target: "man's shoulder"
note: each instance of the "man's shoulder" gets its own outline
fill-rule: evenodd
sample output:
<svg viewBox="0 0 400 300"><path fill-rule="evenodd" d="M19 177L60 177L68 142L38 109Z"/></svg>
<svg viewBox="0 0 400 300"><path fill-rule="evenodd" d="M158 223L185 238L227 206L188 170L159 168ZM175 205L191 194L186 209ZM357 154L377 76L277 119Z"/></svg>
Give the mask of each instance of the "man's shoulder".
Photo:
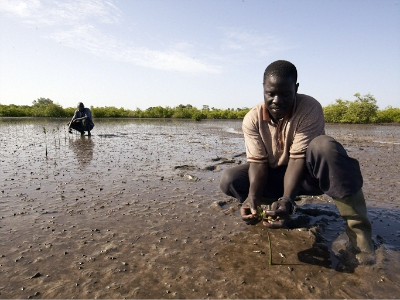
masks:
<svg viewBox="0 0 400 300"><path fill-rule="evenodd" d="M264 102L261 102L259 103L250 109L248 113L247 113L245 117L256 117L258 116L260 112L262 112Z"/></svg>
<svg viewBox="0 0 400 300"><path fill-rule="evenodd" d="M295 111L298 112L308 112L313 109L316 109L321 111L322 113L322 107L320 103L314 98L308 95L302 94L297 94L297 102Z"/></svg>
<svg viewBox="0 0 400 300"><path fill-rule="evenodd" d="M321 105L318 100L313 97L309 96L310 95L301 94L297 94L297 104L298 106L303 105L301 106L305 105L309 106L310 105L314 105L321 106Z"/></svg>
<svg viewBox="0 0 400 300"><path fill-rule="evenodd" d="M246 127L251 128L258 125L255 124L258 124L261 117L262 116L263 102L261 102L250 109L248 113L245 116L242 123L242 127Z"/></svg>

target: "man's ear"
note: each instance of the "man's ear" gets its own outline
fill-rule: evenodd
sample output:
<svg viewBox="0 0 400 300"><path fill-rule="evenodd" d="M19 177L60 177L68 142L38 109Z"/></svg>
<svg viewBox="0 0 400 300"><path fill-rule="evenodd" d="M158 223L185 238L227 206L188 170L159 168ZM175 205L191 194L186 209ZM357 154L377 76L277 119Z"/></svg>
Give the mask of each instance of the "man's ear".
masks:
<svg viewBox="0 0 400 300"><path fill-rule="evenodd" d="M299 87L299 83L296 83L295 93L296 92L297 93Z"/></svg>

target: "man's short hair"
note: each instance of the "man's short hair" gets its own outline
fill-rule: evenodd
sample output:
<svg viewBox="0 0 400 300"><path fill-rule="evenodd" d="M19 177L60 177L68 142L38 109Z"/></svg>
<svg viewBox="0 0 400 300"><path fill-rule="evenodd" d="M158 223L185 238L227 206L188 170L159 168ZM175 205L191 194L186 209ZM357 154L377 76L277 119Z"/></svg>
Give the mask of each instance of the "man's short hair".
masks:
<svg viewBox="0 0 400 300"><path fill-rule="evenodd" d="M82 106L84 107L84 104L81 102L79 102L77 106L78 108Z"/></svg>
<svg viewBox="0 0 400 300"><path fill-rule="evenodd" d="M264 84L267 77L268 76L279 76L293 79L296 84L297 80L297 70L296 68L291 62L283 60L277 60L269 65L264 72L263 82Z"/></svg>

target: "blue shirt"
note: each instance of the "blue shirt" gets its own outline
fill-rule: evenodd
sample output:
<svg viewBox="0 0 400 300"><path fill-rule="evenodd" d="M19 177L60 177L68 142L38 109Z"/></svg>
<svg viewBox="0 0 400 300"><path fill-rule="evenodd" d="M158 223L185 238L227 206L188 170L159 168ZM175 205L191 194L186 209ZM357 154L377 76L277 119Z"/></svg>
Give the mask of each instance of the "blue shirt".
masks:
<svg viewBox="0 0 400 300"><path fill-rule="evenodd" d="M92 115L90 109L85 107L82 113L79 109L76 110L72 119L73 120L87 116L90 120L91 122L92 118Z"/></svg>

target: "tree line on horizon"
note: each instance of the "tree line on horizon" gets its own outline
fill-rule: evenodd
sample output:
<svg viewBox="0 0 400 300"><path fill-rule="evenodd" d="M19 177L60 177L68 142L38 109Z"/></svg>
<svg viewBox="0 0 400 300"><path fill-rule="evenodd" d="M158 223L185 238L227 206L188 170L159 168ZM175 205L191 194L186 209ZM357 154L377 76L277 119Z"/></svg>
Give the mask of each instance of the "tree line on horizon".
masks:
<svg viewBox="0 0 400 300"><path fill-rule="evenodd" d="M154 107L150 107L144 110L139 109L133 110L118 108L112 106L106 107L90 107L92 114L94 118L170 118L193 119L199 121L205 119L242 119L251 108L237 108L219 109L205 105L200 109L189 104L185 105L181 104L175 107L164 107L158 106ZM338 99L334 103L322 108L327 123L350 123L357 124L380 123L400 123L400 108L396 108L389 106L383 110L379 110L374 96L370 94L362 96L356 92L354 101ZM77 108L71 107L65 108L55 103L50 98L40 98L34 100L31 106L25 105L4 105L0 104L0 117L72 117Z"/></svg>

